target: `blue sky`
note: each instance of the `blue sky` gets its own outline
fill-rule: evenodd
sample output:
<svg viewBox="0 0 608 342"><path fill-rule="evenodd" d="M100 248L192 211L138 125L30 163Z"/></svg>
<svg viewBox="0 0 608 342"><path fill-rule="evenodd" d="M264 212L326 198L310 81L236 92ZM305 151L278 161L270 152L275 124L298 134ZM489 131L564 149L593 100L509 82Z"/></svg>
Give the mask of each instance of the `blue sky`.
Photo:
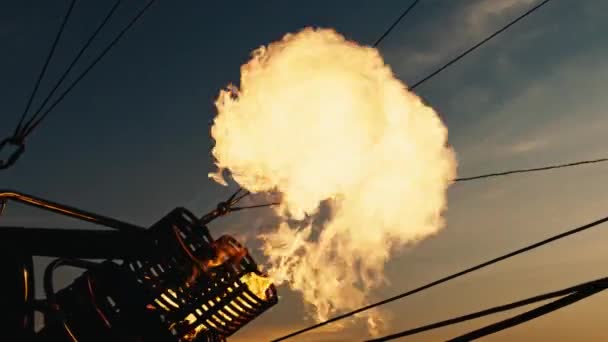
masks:
<svg viewBox="0 0 608 342"><path fill-rule="evenodd" d="M238 80L239 69L253 49L306 26L333 27L351 39L370 45L406 5L403 1L310 1L303 3L270 0L256 3L158 2L116 48L29 138L26 152L13 168L0 174L1 185L148 226L174 207L183 205L198 213L206 210L230 192L206 179L212 165L208 124L214 115L213 100L222 86ZM608 2L597 0L555 1L415 91L440 113L449 128L449 140L458 154L460 176L603 156L606 126L604 82L608 77L608 46L606 42ZM498 254L606 215L607 166L598 165L538 174L455 184L449 191L447 226L441 233L396 255L386 268L390 284L372 294L378 299L416 286ZM386 307L394 331L603 276L608 235L600 228ZM424 0L379 48L400 79L410 84L537 2L532 0ZM0 134L9 134L14 127L68 2L6 1L0 5L0 77L3 97ZM565 310L486 339L492 341L553 339L599 341L608 338L602 328L607 321L600 305L607 297L601 294ZM234 341L266 339L310 323L303 320L304 309L297 296L280 287L282 300L276 307L235 336ZM111 4L84 0L78 3L48 77L55 79ZM6 225L90 227L84 224L11 204L1 222ZM262 213L251 212L213 223L213 231L248 234L264 225ZM301 341L354 341L366 336L361 326L353 325L338 333L326 332L302 336ZM127 3L101 40L107 42L144 1ZM438 340L493 320L485 320L410 339L415 341ZM57 278L64 285L75 272L69 270ZM43 83L42 95L50 84Z"/></svg>

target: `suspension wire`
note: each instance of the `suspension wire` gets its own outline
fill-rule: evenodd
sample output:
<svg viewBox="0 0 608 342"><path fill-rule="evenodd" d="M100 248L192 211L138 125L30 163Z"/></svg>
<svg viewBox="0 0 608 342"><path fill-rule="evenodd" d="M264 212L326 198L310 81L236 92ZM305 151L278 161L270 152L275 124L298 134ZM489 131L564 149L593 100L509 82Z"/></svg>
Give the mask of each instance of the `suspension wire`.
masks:
<svg viewBox="0 0 608 342"><path fill-rule="evenodd" d="M243 190L240 186L226 201L226 203L234 204L233 203L233 202L237 195L241 194L239 193Z"/></svg>
<svg viewBox="0 0 608 342"><path fill-rule="evenodd" d="M454 179L454 182L458 182L469 181L487 178L522 173L526 173L544 171L555 169L572 167L590 164L600 163L607 162L608 158L601 158L599 159L578 161L564 164L551 165L542 167L525 169L518 169L499 172L479 175L467 177L458 178Z"/></svg>
<svg viewBox="0 0 608 342"><path fill-rule="evenodd" d="M523 173L527 173L545 171L556 169L572 167L598 163L608 162L608 158L599 158L601 159L586 160L562 164L550 165L541 167L525 169L517 169L498 172L473 176L457 178L452 181L454 182L461 182L470 181L494 177ZM234 205L243 198L250 195L249 190L242 194L239 193L244 189L240 188L226 201L232 205ZM269 203L256 206L237 208L232 208L231 211L268 206L280 205L280 202L275 202L273 203Z"/></svg>
<svg viewBox="0 0 608 342"><path fill-rule="evenodd" d="M444 277L414 289L391 297L378 302L372 303L354 310L334 317L273 340L271 341L276 342L284 340L321 327L339 320L347 318L376 307L407 297L452 280L486 267L521 254L525 253L561 239L577 234L604 223L608 221L608 216L598 220L553 236L500 256L463 270Z"/></svg>
<svg viewBox="0 0 608 342"><path fill-rule="evenodd" d="M377 47L393 30L401 21L404 17L406 17L411 10L418 4L420 0L414 0L402 13L391 25L381 36L377 39L373 45L373 47Z"/></svg>
<svg viewBox="0 0 608 342"><path fill-rule="evenodd" d="M237 203L247 196L251 195L252 194L248 191L245 191L245 192L233 200L231 203L233 205Z"/></svg>
<svg viewBox="0 0 608 342"><path fill-rule="evenodd" d="M581 300L598 293L606 289L606 284L600 284L573 293L567 296L534 309L499 322L490 325L474 331L449 340L447 342L466 342L486 336L518 325L547 314L575 303Z"/></svg>
<svg viewBox="0 0 608 342"><path fill-rule="evenodd" d="M476 312L461 316L422 326L385 336L368 340L365 342L374 342L387 341L413 335L447 326L453 325L494 314L515 309L524 306L554 298L567 296L578 292L596 288L606 289L608 286L608 277L603 278L591 281L564 289L559 290L538 295L511 303L493 307Z"/></svg>
<svg viewBox="0 0 608 342"><path fill-rule="evenodd" d="M23 129L24 138L31 134L32 132L46 117L74 88L107 54L120 40L129 30L145 13L155 2L157 0L150 0L123 29L106 47L94 60L68 87L47 109L44 113L37 113L30 121L29 125Z"/></svg>
<svg viewBox="0 0 608 342"><path fill-rule="evenodd" d="M84 53L95 39L97 36L110 20L121 3L122 0L117 0L105 17L101 23L87 40L80 50L74 58L68 67L64 72L59 78L49 93L35 112L34 116L30 120L26 126L44 109L48 102L58 89L83 55ZM25 132L16 132L15 134L21 136Z"/></svg>
<svg viewBox="0 0 608 342"><path fill-rule="evenodd" d="M470 48L466 50L436 70L425 77L421 79L412 85L408 90L413 90L419 86L432 78L463 58L502 33L514 25L539 9L550 2L552 0L544 0L504 26Z"/></svg>
<svg viewBox="0 0 608 342"><path fill-rule="evenodd" d="M255 205L240 207L235 207L230 209L230 211L237 211L247 209L260 208L274 206L282 204L279 202L273 202L275 203L270 203Z"/></svg>
<svg viewBox="0 0 608 342"><path fill-rule="evenodd" d="M157 0L150 0L123 29L114 40L111 41L106 47L93 61L67 88L43 113L44 107L68 75L89 45L90 45L100 31L106 24L118 6L121 0L116 2L104 20L85 44L85 45L79 52L68 68L60 78L42 104L31 118L24 125L24 121L40 82L47 68L52 55L59 39L60 34L58 34L50 54L41 73L23 114L15 130L14 134L0 141L0 153L5 147L12 146L16 148L14 150L6 160L0 159L0 170L7 169L16 163L25 150L25 140L32 132L48 115L107 54L119 41L127 32L143 15L151 6ZM62 26L60 32L64 30L67 19L67 15ZM72 4L68 12L72 10L75 0L73 0Z"/></svg>
<svg viewBox="0 0 608 342"><path fill-rule="evenodd" d="M34 98L38 90L42 80L43 79L49 64L53 56L60 39L64 31L70 16L75 5L76 0L72 0L65 14L59 30L56 35L49 52L47 56L42 69L38 76L33 89L28 99L27 103L19 121L15 129L13 136L15 139L19 136L18 134L21 129L21 127L30 108Z"/></svg>

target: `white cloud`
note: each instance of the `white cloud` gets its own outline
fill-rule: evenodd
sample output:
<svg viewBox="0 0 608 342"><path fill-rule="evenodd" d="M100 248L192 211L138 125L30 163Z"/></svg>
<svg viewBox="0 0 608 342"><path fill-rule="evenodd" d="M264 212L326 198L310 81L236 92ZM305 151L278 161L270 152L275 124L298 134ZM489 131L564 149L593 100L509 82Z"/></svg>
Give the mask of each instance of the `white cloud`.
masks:
<svg viewBox="0 0 608 342"><path fill-rule="evenodd" d="M489 25L495 26L493 19L499 18L510 14L514 11L529 7L533 4L539 2L536 0L482 0L474 2L466 11L467 13L467 20L469 27L478 32L483 32L487 31Z"/></svg>
<svg viewBox="0 0 608 342"><path fill-rule="evenodd" d="M541 155L563 161L563 151L576 151L577 158L584 158L598 153L603 147L603 141L608 122L605 109L608 104L603 93L603 83L608 77L608 64L596 50L577 54L560 63L543 77L522 82L521 92L506 100L506 104L497 111L484 113L478 122L467 128L467 136L461 139L462 143L456 147L460 157L469 163L481 162L489 158L498 159L516 157L526 155Z"/></svg>
<svg viewBox="0 0 608 342"><path fill-rule="evenodd" d="M415 37L423 42L433 42L433 44L415 45L412 40L405 39L401 40L410 44L402 44L397 48L386 52L387 58L392 64L395 70L400 74L415 78L425 74L447 61L487 36L534 4L536 0L476 0L455 8L447 10L445 14L439 13L430 13L433 19L423 23L421 27L415 28L419 34ZM506 51L512 46L516 46L522 43L522 40L530 40L538 38L547 32L551 28L543 27L538 27L512 38L508 44L503 44L501 50ZM511 65L504 53L497 52L497 62L506 67ZM400 40L396 35L393 39Z"/></svg>
<svg viewBox="0 0 608 342"><path fill-rule="evenodd" d="M509 154L517 154L526 153L539 150L548 145L550 141L547 137L543 138L539 137L533 137L533 138L526 140L521 141L517 141L512 144L506 146L504 151Z"/></svg>

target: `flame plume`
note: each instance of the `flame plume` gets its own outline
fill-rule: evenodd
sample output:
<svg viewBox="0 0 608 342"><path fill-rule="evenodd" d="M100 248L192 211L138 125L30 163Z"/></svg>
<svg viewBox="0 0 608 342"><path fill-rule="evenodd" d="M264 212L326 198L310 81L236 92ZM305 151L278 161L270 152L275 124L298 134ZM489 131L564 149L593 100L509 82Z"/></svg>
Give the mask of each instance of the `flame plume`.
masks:
<svg viewBox="0 0 608 342"><path fill-rule="evenodd" d="M368 300L369 292L384 282L384 265L398 248L437 233L444 225L442 214L446 207L446 190L457 171L453 150L447 146L447 130L436 113L394 76L376 49L349 41L333 30L306 28L279 41L255 50L250 61L241 67L240 89L232 85L221 91L216 102L217 114L211 132L216 144L212 150L219 171L209 175L224 185L223 170L229 170L236 183L253 192L278 191L283 197L282 205L276 212L285 219L275 230L261 236L271 275L277 284L284 283L302 294L304 301L312 305L314 318L321 320L336 312L356 308ZM329 203L332 216L317 227L307 223L306 215L318 215L321 203ZM294 219L305 219L298 226L293 226ZM374 324L373 317L368 317L371 328Z"/></svg>

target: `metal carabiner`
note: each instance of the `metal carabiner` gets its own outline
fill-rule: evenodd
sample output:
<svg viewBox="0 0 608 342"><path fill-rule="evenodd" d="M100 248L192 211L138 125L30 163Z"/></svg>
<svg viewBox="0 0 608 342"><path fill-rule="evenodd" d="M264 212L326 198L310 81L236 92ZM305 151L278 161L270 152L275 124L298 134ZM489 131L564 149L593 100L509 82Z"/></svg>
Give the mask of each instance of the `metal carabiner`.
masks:
<svg viewBox="0 0 608 342"><path fill-rule="evenodd" d="M23 139L18 139L14 137L10 137L3 140L0 144L0 151L2 151L5 147L9 145L16 146L17 148L12 154L6 161L0 159L0 169L6 169L13 165L18 159L25 150L25 145Z"/></svg>

